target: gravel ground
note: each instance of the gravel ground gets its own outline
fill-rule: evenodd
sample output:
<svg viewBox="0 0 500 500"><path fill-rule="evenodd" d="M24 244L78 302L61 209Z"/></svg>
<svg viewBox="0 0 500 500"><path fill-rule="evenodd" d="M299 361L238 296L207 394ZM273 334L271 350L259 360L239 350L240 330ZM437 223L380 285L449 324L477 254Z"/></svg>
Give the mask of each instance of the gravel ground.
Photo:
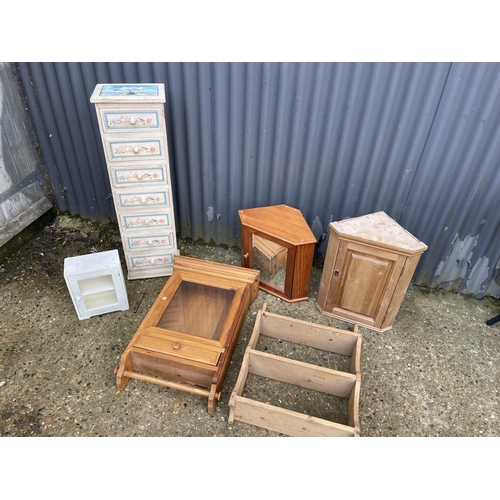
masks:
<svg viewBox="0 0 500 500"><path fill-rule="evenodd" d="M131 379L123 392L116 393L114 370L123 351L168 278L126 281L130 306L144 295L137 311L116 312L80 321L75 312L63 276L64 257L117 248L122 256L119 234L115 224L101 226L66 216L58 216L34 234L31 240L4 261L0 270L0 437L139 436L143 437L192 436L263 437L279 434L238 422L228 424L229 408L228 403L254 323L257 312L266 301L269 312L335 327L351 330L353 325L322 315L315 306L321 273L321 266L313 267L309 300L289 304L261 291L249 310L224 384L222 398L212 416L207 413L206 398ZM410 286L392 329L382 334L360 327L363 338L361 359L362 379L359 411L361 437L500 436L499 390L500 386L500 323L489 327L484 322L500 312L500 301L490 298L478 299L456 293ZM179 241L180 254L202 259L240 265L239 250ZM268 381L261 381L264 401L284 395L292 403L305 395L300 389L275 387ZM315 396L299 403L315 416L321 411L328 419L328 403Z"/></svg>

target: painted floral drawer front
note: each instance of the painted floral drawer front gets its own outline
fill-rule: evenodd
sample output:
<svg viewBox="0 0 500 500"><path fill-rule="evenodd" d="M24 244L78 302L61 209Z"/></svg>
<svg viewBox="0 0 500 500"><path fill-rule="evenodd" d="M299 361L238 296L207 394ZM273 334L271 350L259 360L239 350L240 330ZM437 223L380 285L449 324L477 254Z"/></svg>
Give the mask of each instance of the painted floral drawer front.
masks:
<svg viewBox="0 0 500 500"><path fill-rule="evenodd" d="M171 217L169 213L165 213L163 214L148 215L126 216L121 215L122 227L124 230L130 229L161 228L171 228Z"/></svg>
<svg viewBox="0 0 500 500"><path fill-rule="evenodd" d="M161 183L165 182L165 168L160 166L153 168L139 168L133 169L111 168L113 184L118 187L121 186L139 185Z"/></svg>
<svg viewBox="0 0 500 500"><path fill-rule="evenodd" d="M116 131L159 130L160 126L159 116L157 111L117 111L101 110L102 114L102 121L105 132Z"/></svg>
<svg viewBox="0 0 500 500"><path fill-rule="evenodd" d="M173 265L174 258L174 254L165 254L163 255L151 256L131 257L130 260L133 269L138 268L156 267L157 266Z"/></svg>
<svg viewBox="0 0 500 500"><path fill-rule="evenodd" d="M125 209L128 208L135 208L157 206L169 206L169 202L167 192L161 191L162 192L131 193L119 194L118 198L120 207Z"/></svg>
<svg viewBox="0 0 500 500"><path fill-rule="evenodd" d="M130 250L138 250L151 249L171 247L173 246L172 236L171 234L165 233L166 234L132 237L126 237L127 248Z"/></svg>
<svg viewBox="0 0 500 500"><path fill-rule="evenodd" d="M130 159L145 158L156 158L163 157L163 147L160 140L150 140L148 141L113 141L108 143L110 158L112 160Z"/></svg>

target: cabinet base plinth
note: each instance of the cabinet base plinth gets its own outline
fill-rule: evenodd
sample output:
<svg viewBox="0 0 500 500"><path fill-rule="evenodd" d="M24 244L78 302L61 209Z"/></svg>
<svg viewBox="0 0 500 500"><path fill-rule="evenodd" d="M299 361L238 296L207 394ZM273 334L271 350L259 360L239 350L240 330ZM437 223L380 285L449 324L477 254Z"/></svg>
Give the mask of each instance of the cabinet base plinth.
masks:
<svg viewBox="0 0 500 500"><path fill-rule="evenodd" d="M380 333L385 332L392 329L393 325L387 327L382 329L369 324L364 323L361 319L352 319L342 315L343 314L337 314L323 310L316 302L317 309L323 314L334 318L343 321L347 322L351 324L356 325L356 324L360 326Z"/></svg>

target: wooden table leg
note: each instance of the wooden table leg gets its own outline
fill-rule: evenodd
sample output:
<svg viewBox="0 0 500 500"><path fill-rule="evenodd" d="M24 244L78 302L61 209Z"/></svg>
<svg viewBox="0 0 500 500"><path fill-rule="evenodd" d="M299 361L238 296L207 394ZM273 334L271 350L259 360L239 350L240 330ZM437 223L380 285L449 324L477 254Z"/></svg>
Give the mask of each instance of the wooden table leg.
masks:
<svg viewBox="0 0 500 500"><path fill-rule="evenodd" d="M129 380L129 376L124 376L124 371L130 371L133 369L131 355L130 351L123 354L121 359L120 366L115 370L116 378L116 386L118 391L122 391L126 385Z"/></svg>
<svg viewBox="0 0 500 500"><path fill-rule="evenodd" d="M216 384L212 384L210 391L210 393L208 399L208 412L209 414L213 414L215 412L215 408L218 401L221 397L221 392L217 392L217 386Z"/></svg>

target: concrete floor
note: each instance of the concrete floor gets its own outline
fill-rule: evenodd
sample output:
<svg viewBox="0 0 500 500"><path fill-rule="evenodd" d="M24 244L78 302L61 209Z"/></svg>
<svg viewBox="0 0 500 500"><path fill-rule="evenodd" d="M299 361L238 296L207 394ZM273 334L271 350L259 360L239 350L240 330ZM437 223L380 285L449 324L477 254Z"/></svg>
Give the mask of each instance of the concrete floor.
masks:
<svg viewBox="0 0 500 500"><path fill-rule="evenodd" d="M119 233L114 225L103 227L65 217L59 217L36 233L32 239L4 262L0 275L0 436L145 436L149 437L186 436L277 436L273 432L238 422L228 423L228 403L254 323L257 312L266 301L269 312L344 329L352 329L352 325L321 315L315 304L321 273L321 267L313 268L308 300L289 304L261 291L248 312L224 385L222 398L212 416L207 413L206 398L131 379L123 392L116 393L114 370L123 351L165 283L166 278L126 281L130 305L145 294L136 313L131 310L78 320L63 277L64 257L117 248L121 251ZM455 293L410 286L392 329L382 334L360 327L363 336L361 362L362 378L359 410L361 437L408 437L441 436L498 437L500 433L500 343L500 323L489 327L484 322L500 312L500 301L490 298L478 299ZM203 259L239 265L239 253L234 250L180 241L181 254ZM273 392L264 382L263 391ZM299 390L291 396L299 398Z"/></svg>

